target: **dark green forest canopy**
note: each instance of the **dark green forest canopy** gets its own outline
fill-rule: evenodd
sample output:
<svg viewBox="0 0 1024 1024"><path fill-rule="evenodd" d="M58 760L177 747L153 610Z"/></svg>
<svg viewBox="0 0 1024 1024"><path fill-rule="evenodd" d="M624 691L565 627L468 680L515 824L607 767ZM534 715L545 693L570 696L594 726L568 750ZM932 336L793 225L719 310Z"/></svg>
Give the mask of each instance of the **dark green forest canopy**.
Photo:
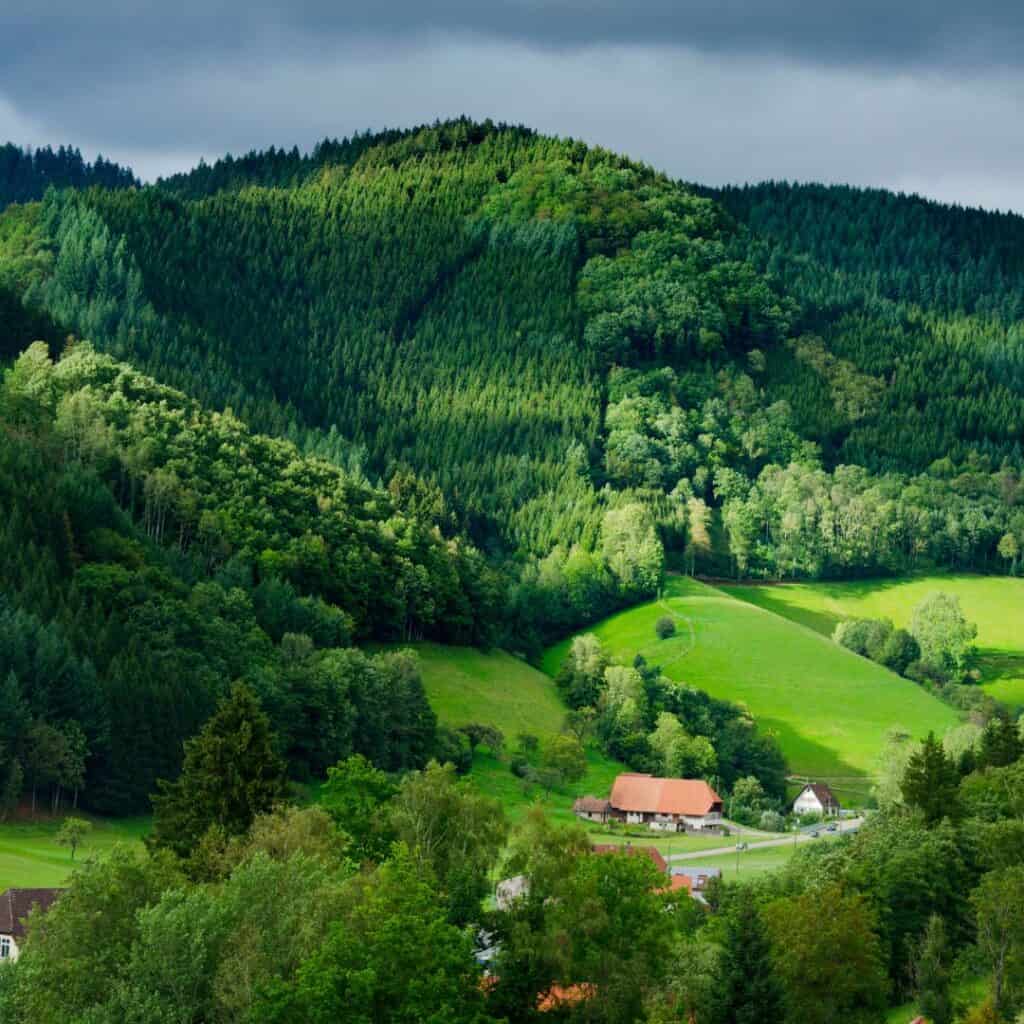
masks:
<svg viewBox="0 0 1024 1024"><path fill-rule="evenodd" d="M511 602L513 633L536 636L524 607L548 601L542 619L551 630L586 621L636 593L626 567L613 568L616 518L653 523L670 564L713 573L824 575L900 570L925 562L990 570L1005 565L998 546L1008 534L1024 544L1020 481L1024 362L1020 344L1022 218L950 208L883 192L781 185L711 192L674 183L641 164L573 140L544 137L525 128L464 120L323 143L310 153L273 149L225 159L145 188L50 192L40 205L12 208L0 221L0 310L24 308L7 350L72 333L214 408L371 480L417 479L440 489L447 523L522 578Z"/></svg>

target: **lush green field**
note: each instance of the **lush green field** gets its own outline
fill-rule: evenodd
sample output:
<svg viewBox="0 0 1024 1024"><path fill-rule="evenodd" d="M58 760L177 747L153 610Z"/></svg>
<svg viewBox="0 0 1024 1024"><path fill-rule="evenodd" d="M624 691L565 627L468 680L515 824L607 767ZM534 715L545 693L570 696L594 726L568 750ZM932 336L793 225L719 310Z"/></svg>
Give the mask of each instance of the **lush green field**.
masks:
<svg viewBox="0 0 1024 1024"><path fill-rule="evenodd" d="M518 733L529 733L542 738L559 732L566 710L550 679L522 660L500 650L484 652L474 648L447 646L431 643L410 644L420 657L422 675L429 700L442 723L454 727L472 722L482 722L499 728L511 744Z"/></svg>
<svg viewBox="0 0 1024 1024"><path fill-rule="evenodd" d="M543 742L560 731L566 709L551 679L525 662L497 649L485 653L476 649L425 643L409 645L419 654L424 685L431 704L443 724L454 727L475 721L495 726L504 733L507 747L514 745L518 733L531 733ZM511 821L519 821L533 803L541 802L552 817L561 820L573 820L571 809L575 797L582 795L608 796L616 774L626 769L593 747L588 750L589 770L583 780L546 795L535 785L527 785L510 772L507 755L497 758L484 749L477 752L471 777L480 790L501 800ZM605 841L601 834L595 834L595 842Z"/></svg>
<svg viewBox="0 0 1024 1024"><path fill-rule="evenodd" d="M837 646L813 630L699 582L681 577L670 578L663 598L611 617L592 629L616 657L628 662L639 652L674 679L692 684L718 697L746 705L762 727L776 734L794 773L828 781L849 800L865 794L888 728L899 725L918 735L933 729L941 733L957 721L954 711L913 684ZM666 641L655 639L654 622L668 610L678 618L677 634ZM543 668L554 675L571 641L567 640L546 652Z"/></svg>
<svg viewBox="0 0 1024 1024"><path fill-rule="evenodd" d="M35 823L0 824L0 891L10 887L54 887L64 883L75 866L68 849L57 845L54 839L59 827L59 822L44 821ZM93 820L93 830L75 855L77 863L91 856L105 856L117 842L137 844L150 827L149 818L125 819L97 819Z"/></svg>
<svg viewBox="0 0 1024 1024"><path fill-rule="evenodd" d="M733 595L829 635L840 620L852 617L887 617L898 626L908 625L914 607L932 592L941 590L958 595L966 617L976 623L983 686L995 697L1013 705L1024 706L1024 578L937 574L898 579L734 587L725 588Z"/></svg>

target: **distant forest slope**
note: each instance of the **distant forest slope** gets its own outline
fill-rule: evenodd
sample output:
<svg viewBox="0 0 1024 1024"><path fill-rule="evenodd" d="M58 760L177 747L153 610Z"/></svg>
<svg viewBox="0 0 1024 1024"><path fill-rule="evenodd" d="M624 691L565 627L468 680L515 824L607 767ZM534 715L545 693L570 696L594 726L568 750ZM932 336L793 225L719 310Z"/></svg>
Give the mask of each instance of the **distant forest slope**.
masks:
<svg viewBox="0 0 1024 1024"><path fill-rule="evenodd" d="M749 229L743 251L787 293L800 301L801 313L794 323L794 334L822 340L827 356L805 346L783 348L773 363L772 390L792 404L801 427L821 441L829 458L879 469L924 470L936 459L958 463L980 454L997 464L1007 457L1020 466L1024 422L1021 401L1024 377L1024 219L1020 215L959 208L880 190L770 183L708 192ZM854 388L853 369L878 383L860 402L844 402L843 392Z"/></svg>
<svg viewBox="0 0 1024 1024"><path fill-rule="evenodd" d="M218 161L148 187L68 189L0 215L0 307L13 325L2 342L12 354L33 340L74 334L181 391L364 478L409 494L422 488L442 530L471 539L507 581L509 646L535 654L546 641L655 592L664 567L776 578L889 574L927 566L995 571L1015 568L1024 545L1024 352L1020 340L1022 219L943 207L885 193L777 185L711 192L680 184L627 157L519 127L462 120L323 143L309 154L279 148Z"/></svg>

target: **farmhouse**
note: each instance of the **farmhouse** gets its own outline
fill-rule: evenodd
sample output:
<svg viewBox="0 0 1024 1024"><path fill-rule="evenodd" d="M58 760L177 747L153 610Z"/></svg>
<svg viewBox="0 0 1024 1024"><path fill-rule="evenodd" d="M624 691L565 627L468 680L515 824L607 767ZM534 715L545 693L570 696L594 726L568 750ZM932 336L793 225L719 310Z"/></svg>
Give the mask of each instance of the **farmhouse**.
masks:
<svg viewBox="0 0 1024 1024"><path fill-rule="evenodd" d="M19 953L19 943L23 942L26 930L24 920L33 908L37 907L42 911L46 911L64 890L60 889L23 889L11 888L0 894L0 960L17 960Z"/></svg>
<svg viewBox="0 0 1024 1024"><path fill-rule="evenodd" d="M573 806L573 811L576 816L585 820L601 822L606 822L611 812L611 806L608 800L604 800L588 795L577 799Z"/></svg>
<svg viewBox="0 0 1024 1024"><path fill-rule="evenodd" d="M616 778L609 801L611 817L633 824L647 824L651 829L667 831L701 830L720 826L722 819L722 799L704 780L673 779L661 778L639 773L623 773Z"/></svg>
<svg viewBox="0 0 1024 1024"><path fill-rule="evenodd" d="M834 816L839 814L841 808L838 801L828 786L822 783L811 783L806 785L793 802L793 811L797 814L819 814L823 816Z"/></svg>

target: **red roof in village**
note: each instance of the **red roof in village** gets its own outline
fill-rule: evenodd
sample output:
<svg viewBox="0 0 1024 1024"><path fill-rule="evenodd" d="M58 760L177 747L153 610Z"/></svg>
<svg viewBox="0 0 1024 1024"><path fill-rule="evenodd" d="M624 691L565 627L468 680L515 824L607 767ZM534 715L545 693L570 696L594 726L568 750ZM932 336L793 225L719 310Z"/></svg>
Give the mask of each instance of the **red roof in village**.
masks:
<svg viewBox="0 0 1024 1024"><path fill-rule="evenodd" d="M591 847L593 853L602 854L608 854L623 853L631 855L644 855L649 857L661 873L667 872L667 862L656 848L648 846L634 846L630 844L623 846L612 844L596 844Z"/></svg>
<svg viewBox="0 0 1024 1024"><path fill-rule="evenodd" d="M545 1012L579 1004L594 995L594 986L584 983L564 987L555 985L538 997L537 1010L541 1012Z"/></svg>
<svg viewBox="0 0 1024 1024"><path fill-rule="evenodd" d="M704 780L670 779L635 773L624 773L617 777L613 786L610 802L614 809L625 812L668 814L700 817L721 806L721 798Z"/></svg>
<svg viewBox="0 0 1024 1024"><path fill-rule="evenodd" d="M34 906L38 906L42 911L46 911L50 906L65 890L57 888L39 888L33 889L11 888L0 894L0 934L5 934L20 938L25 934L23 920Z"/></svg>

